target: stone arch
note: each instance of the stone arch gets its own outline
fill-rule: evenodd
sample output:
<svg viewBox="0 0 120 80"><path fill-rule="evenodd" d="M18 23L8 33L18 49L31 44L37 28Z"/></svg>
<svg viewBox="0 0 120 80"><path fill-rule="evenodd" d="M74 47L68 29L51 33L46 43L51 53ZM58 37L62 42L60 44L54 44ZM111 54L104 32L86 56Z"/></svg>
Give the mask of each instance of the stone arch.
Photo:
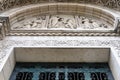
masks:
<svg viewBox="0 0 120 80"><path fill-rule="evenodd" d="M10 33L11 31L11 29L10 29L12 25L15 25L13 24L20 22L18 21L26 20L27 18L36 16L41 15L52 15L59 14L74 15L90 16L92 17L99 18L99 19L104 21L111 25L114 28L111 30L107 32L114 32L117 26L116 23L117 25L117 17L119 17L119 15L115 13L114 12L113 10L106 8L94 5L85 4L71 3L67 4L69 3L44 3L46 4L42 4L30 5L21 7L12 9L7 11L3 12L0 16L8 17L9 18L9 22L10 26L7 27L7 31L9 31L6 33ZM20 31L12 31L13 32L22 32Z"/></svg>

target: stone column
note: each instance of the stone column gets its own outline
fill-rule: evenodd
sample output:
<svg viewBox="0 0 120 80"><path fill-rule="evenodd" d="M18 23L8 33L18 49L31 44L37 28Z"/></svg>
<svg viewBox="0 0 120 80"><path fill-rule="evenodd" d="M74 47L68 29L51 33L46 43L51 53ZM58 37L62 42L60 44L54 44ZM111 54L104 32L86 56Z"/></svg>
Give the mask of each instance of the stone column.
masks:
<svg viewBox="0 0 120 80"><path fill-rule="evenodd" d="M117 18L117 20L115 32L119 34L120 36L120 18Z"/></svg>
<svg viewBox="0 0 120 80"><path fill-rule="evenodd" d="M118 19L118 32L120 35L120 19Z"/></svg>
<svg viewBox="0 0 120 80"><path fill-rule="evenodd" d="M4 22L0 21L0 40L4 40L3 39L5 36L5 31L4 26Z"/></svg>

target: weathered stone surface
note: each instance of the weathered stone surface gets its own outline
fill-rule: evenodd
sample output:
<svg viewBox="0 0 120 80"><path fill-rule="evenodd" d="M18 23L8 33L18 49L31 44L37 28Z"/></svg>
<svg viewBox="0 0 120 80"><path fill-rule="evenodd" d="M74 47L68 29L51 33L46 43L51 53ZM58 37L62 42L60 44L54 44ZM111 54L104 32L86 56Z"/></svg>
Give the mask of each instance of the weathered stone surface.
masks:
<svg viewBox="0 0 120 80"><path fill-rule="evenodd" d="M65 15L51 15L49 16L38 16L30 18L26 20L20 21L19 22L14 24L11 26L11 30L38 30L47 29L45 30L50 29L60 30L62 29L67 30L65 29L78 30L108 30L113 29L115 28L106 23L101 20L83 16L79 16Z"/></svg>
<svg viewBox="0 0 120 80"><path fill-rule="evenodd" d="M55 47L75 47L73 48L78 47L92 47L90 48L95 47L106 47L113 48L117 55L119 56L116 56L120 59L119 57L120 44L119 46L120 42L120 38L118 37L57 37L59 36L53 37L48 36L44 37L26 37L28 36L24 37L14 37L10 36L12 37L7 37L2 41L0 41L0 61L1 65L2 63L6 57L8 54L9 56L9 53L11 49L11 48L18 47L25 47L23 46L30 47L52 47L50 46Z"/></svg>
<svg viewBox="0 0 120 80"><path fill-rule="evenodd" d="M4 11L4 10L16 7L30 4L44 3L59 2L68 2L83 3L88 3L95 4L99 5L104 6L118 10L120 10L119 7L120 9L120 0L23 0L25 1L17 0L1 0L0 3L0 11Z"/></svg>
<svg viewBox="0 0 120 80"><path fill-rule="evenodd" d="M4 17L5 15L7 18L8 24L11 24L6 26L6 35L26 35L26 36L30 35L34 36L33 35L47 36L49 35L62 36L67 35L72 36L70 35L79 36L110 36L108 35L114 36L112 35L117 36L119 35L119 31L117 31L118 23L119 14L120 14L118 11L112 10L107 8L94 5L85 4L71 3L51 3L47 4L39 4L26 6L12 9L1 14L0 16ZM54 30L58 29L57 30L57 31Z"/></svg>

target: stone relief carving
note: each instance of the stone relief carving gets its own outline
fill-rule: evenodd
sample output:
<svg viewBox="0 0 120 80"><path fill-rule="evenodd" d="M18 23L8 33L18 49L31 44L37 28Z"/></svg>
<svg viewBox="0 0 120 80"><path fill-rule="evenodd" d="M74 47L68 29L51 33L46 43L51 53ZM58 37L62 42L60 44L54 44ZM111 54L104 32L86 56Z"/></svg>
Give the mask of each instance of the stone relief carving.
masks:
<svg viewBox="0 0 120 80"><path fill-rule="evenodd" d="M18 6L26 5L30 4L34 4L44 2L46 3L51 2L72 2L85 3L99 4L100 5L105 6L119 10L120 10L119 7L120 9L120 0L23 0L25 1L19 0L1 0L0 3L0 11L1 11L12 8Z"/></svg>
<svg viewBox="0 0 120 80"><path fill-rule="evenodd" d="M16 24L12 25L11 29L14 30L33 30L48 29L69 29L74 30L72 29L81 30L93 30L100 29L98 30L103 29L101 30L108 29L112 29L112 27L106 23L102 21L92 18L84 17L85 16L80 16L64 15L54 15L50 16L46 16L48 17L44 16L38 16L34 18L35 17L26 20L20 21L22 22L17 22Z"/></svg>
<svg viewBox="0 0 120 80"><path fill-rule="evenodd" d="M63 29L61 28L66 29L64 28L69 29L76 29L77 27L76 23L75 18L74 16L60 15L53 15L55 16L51 16L49 21L49 25L48 28L54 28L55 29L59 28L60 30L60 28Z"/></svg>
<svg viewBox="0 0 120 80"><path fill-rule="evenodd" d="M92 18L90 18L82 16L78 16L78 21L79 27L77 28L84 29L110 29L111 28L108 24L103 22L103 21Z"/></svg>
<svg viewBox="0 0 120 80"><path fill-rule="evenodd" d="M25 20L21 22L14 25L13 26L11 29L14 30L30 30L30 29L34 30L34 29L38 30L43 28L47 28L45 27L46 23L46 16L36 16L38 17L27 19L29 20Z"/></svg>

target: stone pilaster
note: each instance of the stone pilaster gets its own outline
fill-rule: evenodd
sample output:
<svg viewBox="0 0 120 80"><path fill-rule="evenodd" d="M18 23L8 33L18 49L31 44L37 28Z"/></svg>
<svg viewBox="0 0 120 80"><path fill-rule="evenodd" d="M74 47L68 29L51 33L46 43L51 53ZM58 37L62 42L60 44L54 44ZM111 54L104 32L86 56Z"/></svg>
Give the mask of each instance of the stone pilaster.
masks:
<svg viewBox="0 0 120 80"><path fill-rule="evenodd" d="M0 21L0 39L1 41L4 37L5 36L4 31L4 22L2 21Z"/></svg>
<svg viewBox="0 0 120 80"><path fill-rule="evenodd" d="M9 26L9 22L8 19L9 21L8 17L0 17L0 40L3 40L6 35L7 30L8 32L7 27Z"/></svg>
<svg viewBox="0 0 120 80"><path fill-rule="evenodd" d="M120 18L117 18L116 20L116 24L113 26L116 26L115 32L119 34L120 36Z"/></svg>

